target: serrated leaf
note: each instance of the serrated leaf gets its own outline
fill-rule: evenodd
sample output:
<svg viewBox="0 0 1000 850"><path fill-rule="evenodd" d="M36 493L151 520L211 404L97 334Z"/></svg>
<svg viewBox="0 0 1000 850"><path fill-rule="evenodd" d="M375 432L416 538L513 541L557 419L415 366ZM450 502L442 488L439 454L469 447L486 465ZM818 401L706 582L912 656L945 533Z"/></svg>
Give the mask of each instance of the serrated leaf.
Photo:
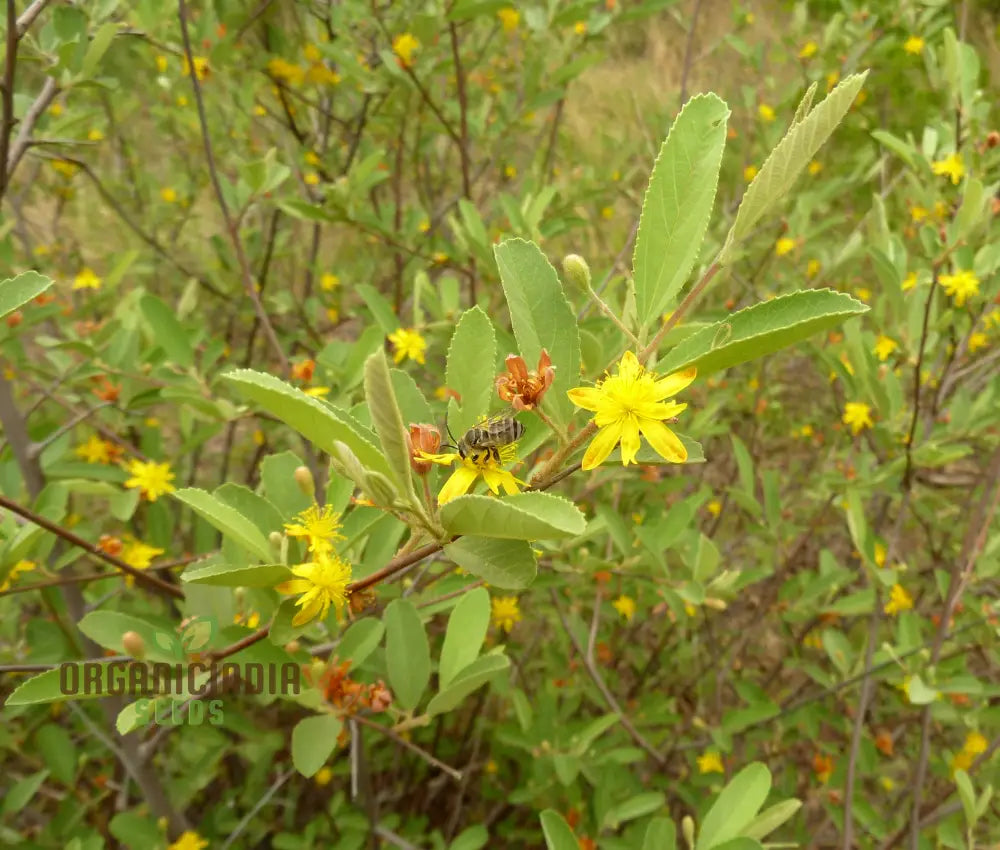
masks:
<svg viewBox="0 0 1000 850"><path fill-rule="evenodd" d="M563 291L557 273L536 244L520 239L508 239L495 247L494 251L510 314L512 327L521 355L531 369L536 367L542 348L547 350L556 369L554 381L543 402L543 407L549 410L558 422L569 422L574 409L566 394L567 390L577 385L580 366L580 345L575 314Z"/></svg>
<svg viewBox="0 0 1000 850"><path fill-rule="evenodd" d="M33 271L26 271L14 277L0 281L0 318L2 318L36 297L53 285L54 281L50 278Z"/></svg>
<svg viewBox="0 0 1000 850"><path fill-rule="evenodd" d="M293 728L291 746L293 764L298 772L307 777L313 776L324 764L337 745L337 740L342 728L342 721L331 713L304 718Z"/></svg>
<svg viewBox="0 0 1000 850"><path fill-rule="evenodd" d="M427 714L431 716L449 711L456 707L470 694L505 670L510 667L510 659L505 655L496 653L483 656L477 659L458 673L450 685L432 698L427 707Z"/></svg>
<svg viewBox="0 0 1000 850"><path fill-rule="evenodd" d="M405 711L412 711L419 702L428 684L431 672L429 644L424 626L416 609L408 599L396 599L387 606L384 616L386 631L386 661L389 681L396 703Z"/></svg>
<svg viewBox="0 0 1000 850"><path fill-rule="evenodd" d="M770 154L744 195L735 220L719 258L720 265L727 266L734 256L734 248L748 236L760 220L788 191L843 118L854 101L864 82L868 71L844 78L822 102L813 109L805 118L791 126L786 134Z"/></svg>
<svg viewBox="0 0 1000 850"><path fill-rule="evenodd" d="M371 416L384 453L389 465L389 475L401 492L410 496L415 501L416 497L413 490L411 461L406 431L395 395L384 350L378 350L365 361L364 380L365 394Z"/></svg>
<svg viewBox="0 0 1000 850"><path fill-rule="evenodd" d="M181 580L187 583L213 586L232 587L252 587L269 588L294 577L287 566L281 564L237 565L219 563L207 566L187 569L181 576Z"/></svg>
<svg viewBox="0 0 1000 850"><path fill-rule="evenodd" d="M439 661L439 687L442 691L448 686L459 672L473 662L478 656L488 629L491 610L489 594L485 588L479 587L464 594L450 614Z"/></svg>
<svg viewBox="0 0 1000 850"><path fill-rule="evenodd" d="M172 495L185 504L226 536L245 549L266 561L274 558L269 542L251 521L236 510L206 491L196 488L186 488L175 491Z"/></svg>
<svg viewBox="0 0 1000 850"><path fill-rule="evenodd" d="M441 508L441 519L445 529L452 534L472 535L523 540L572 537L582 534L586 527L586 517L570 500L552 494L539 492L525 492L499 499L486 496L468 495L451 500Z"/></svg>
<svg viewBox="0 0 1000 850"><path fill-rule="evenodd" d="M537 574L537 565L534 554L526 541L472 536L466 536L444 546L445 555L466 570L497 588L518 590L529 586Z"/></svg>
<svg viewBox="0 0 1000 850"><path fill-rule="evenodd" d="M700 377L760 357L801 341L815 333L836 326L848 318L868 312L868 306L846 294L825 289L799 291L751 306L688 337L666 354L656 367L658 372L669 373L690 366L696 366Z"/></svg>
<svg viewBox="0 0 1000 850"><path fill-rule="evenodd" d="M492 323L486 313L476 306L464 313L456 326L448 349L445 386L459 394L460 401L450 400L449 405L448 426L458 439L483 416L487 413L492 394L496 359L496 340Z"/></svg>
<svg viewBox="0 0 1000 850"><path fill-rule="evenodd" d="M677 116L659 152L644 198L633 258L633 270L638 316L641 327L651 325L674 300L689 275L698 255L714 202L725 141L729 110L727 104L714 94L692 96Z"/></svg>
<svg viewBox="0 0 1000 850"><path fill-rule="evenodd" d="M740 835L742 831L755 817L766 799L771 787L771 773L762 763L753 763L742 770L727 784L705 816L698 834L695 850L711 850Z"/></svg>
<svg viewBox="0 0 1000 850"><path fill-rule="evenodd" d="M308 395L274 376L248 369L241 369L222 375L223 379L237 385L245 396L314 443L321 450L332 454L334 443L341 442L348 446L366 468L389 474L388 462L374 445L374 436L355 421L349 414Z"/></svg>

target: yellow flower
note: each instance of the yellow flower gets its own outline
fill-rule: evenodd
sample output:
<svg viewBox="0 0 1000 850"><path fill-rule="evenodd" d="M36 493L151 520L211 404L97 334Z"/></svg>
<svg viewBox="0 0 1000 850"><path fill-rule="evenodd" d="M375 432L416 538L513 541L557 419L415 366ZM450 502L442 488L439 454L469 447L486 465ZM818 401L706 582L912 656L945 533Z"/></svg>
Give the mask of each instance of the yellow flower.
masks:
<svg viewBox="0 0 1000 850"><path fill-rule="evenodd" d="M499 597L491 599L492 619L493 625L500 630L509 633L517 622L521 620L517 597L510 597Z"/></svg>
<svg viewBox="0 0 1000 850"><path fill-rule="evenodd" d="M857 435L862 430L867 427L873 427L873 422L871 416L871 408L867 403L859 402L848 402L845 406L845 411L842 418L843 422L851 427L853 434Z"/></svg>
<svg viewBox="0 0 1000 850"><path fill-rule="evenodd" d="M969 752L962 750L953 757L950 764L952 775L959 770L968 771L971 767L974 761L974 756Z"/></svg>
<svg viewBox="0 0 1000 850"><path fill-rule="evenodd" d="M154 547L133 539L124 546L120 555L121 560L136 569L147 569L152 563L153 558L164 553L163 549ZM132 586L134 582L134 576L128 575L125 577L127 586Z"/></svg>
<svg viewBox="0 0 1000 850"><path fill-rule="evenodd" d="M594 423L600 429L585 453L582 464L583 470L590 470L603 463L620 441L623 466L636 462L636 455L640 447L640 432L659 455L673 464L687 461L687 450L679 439L662 421L677 416L688 405L664 401L688 386L696 377L696 368L691 368L660 378L654 373L645 371L633 352L626 352L618 366L617 375L607 376L594 387L578 387L568 391L569 398L578 407L595 412Z"/></svg>
<svg viewBox="0 0 1000 850"><path fill-rule="evenodd" d="M582 21L578 21L574 26L574 31L576 34L581 36L586 34L587 30L587 26L586 22Z"/></svg>
<svg viewBox="0 0 1000 850"><path fill-rule="evenodd" d="M746 182L751 182L756 176L758 172L758 168L752 164L745 167L743 171L743 175Z"/></svg>
<svg viewBox="0 0 1000 850"><path fill-rule="evenodd" d="M808 166L808 173L813 176L817 175L822 171L823 167L822 163L816 160L812 160Z"/></svg>
<svg viewBox="0 0 1000 850"><path fill-rule="evenodd" d="M143 497L154 503L160 496L173 492L176 488L170 483L175 477L170 468L169 463L144 462L139 460L130 460L126 467L131 476L125 483L126 488L139 488Z"/></svg>
<svg viewBox="0 0 1000 850"><path fill-rule="evenodd" d="M808 40L800 50L798 56L801 59L807 59L813 56L818 51L818 46L816 42L812 40Z"/></svg>
<svg viewBox="0 0 1000 850"><path fill-rule="evenodd" d="M322 767L313 777L315 783L322 787L329 784L333 777L333 772L331 768L327 767Z"/></svg>
<svg viewBox="0 0 1000 850"><path fill-rule="evenodd" d="M177 193L173 188L165 187L160 190L160 195L163 201L171 204L177 200Z"/></svg>
<svg viewBox="0 0 1000 850"><path fill-rule="evenodd" d="M885 613L891 616L903 611L909 610L913 608L913 600L909 593L898 583L891 588L889 601L884 605L883 609Z"/></svg>
<svg viewBox="0 0 1000 850"><path fill-rule="evenodd" d="M988 346L989 342L988 338L985 333L980 332L976 332L971 334L968 341L968 349L970 353L973 353L980 349Z"/></svg>
<svg viewBox="0 0 1000 850"><path fill-rule="evenodd" d="M493 493L498 496L501 486L508 495L517 494L520 481L509 471L502 467L516 460L517 447L515 442L500 448L496 454L488 450L470 453L464 459L458 453L438 454L418 452L422 459L443 465L451 465L457 461L458 466L445 483L438 495L438 504L443 505L467 492L480 475Z"/></svg>
<svg viewBox="0 0 1000 850"><path fill-rule="evenodd" d="M901 283L901 288L904 292L914 288L917 282L917 276L915 271L910 271Z"/></svg>
<svg viewBox="0 0 1000 850"><path fill-rule="evenodd" d="M510 33L516 30L520 21L520 16L518 10L508 7L500 9L497 13L497 16L500 20L504 31Z"/></svg>
<svg viewBox="0 0 1000 850"><path fill-rule="evenodd" d="M828 91L832 89L835 85L836 86L840 79L839 71L834 70L828 73L826 78L827 88Z"/></svg>
<svg viewBox="0 0 1000 850"><path fill-rule="evenodd" d="M418 228L421 233L427 233L430 229L431 225L429 219L422 219L418 225Z"/></svg>
<svg viewBox="0 0 1000 850"><path fill-rule="evenodd" d="M340 285L340 279L336 274L328 273L324 273L321 277L320 283L323 290L328 291L332 290Z"/></svg>
<svg viewBox="0 0 1000 850"><path fill-rule="evenodd" d="M158 55L155 59L156 66L159 73L165 73L168 67L168 59L162 55Z"/></svg>
<svg viewBox="0 0 1000 850"><path fill-rule="evenodd" d="M20 560L12 566L6 578L0 586L0 592L5 592L10 589L11 584L19 574L29 572L35 569L37 566L36 562L28 560Z"/></svg>
<svg viewBox="0 0 1000 850"><path fill-rule="evenodd" d="M112 456L112 448L111 444L95 435L92 435L87 442L80 445L74 450L74 454L92 464L97 463L106 464L111 462Z"/></svg>
<svg viewBox="0 0 1000 850"><path fill-rule="evenodd" d="M767 122L771 122L775 120L776 115L774 109L767 104L761 103L758 108L758 113L761 119Z"/></svg>
<svg viewBox="0 0 1000 850"><path fill-rule="evenodd" d="M337 323L339 320L339 310L335 307L329 307L326 311L326 315L328 320L332 323Z"/></svg>
<svg viewBox="0 0 1000 850"><path fill-rule="evenodd" d="M886 546L882 543L877 541L874 545L873 550L873 559L878 567L884 567L887 555L887 551Z"/></svg>
<svg viewBox="0 0 1000 850"><path fill-rule="evenodd" d="M714 517L719 516L722 510L722 505L720 501L716 500L713 500L707 503L706 508L710 514Z"/></svg>
<svg viewBox="0 0 1000 850"><path fill-rule="evenodd" d="M284 525L285 533L291 537L306 538L309 551L313 554L330 553L333 549L333 541L347 539L338 532L341 527L340 521L340 514L335 512L330 504L321 508L314 502L310 507L299 513L293 521Z"/></svg>
<svg viewBox="0 0 1000 850"><path fill-rule="evenodd" d="M963 748L964 751L973 755L979 755L987 751L989 747L989 740L978 731L970 731L967 735Z"/></svg>
<svg viewBox="0 0 1000 850"><path fill-rule="evenodd" d="M880 783L885 790L891 792L895 787L895 782L889 777L884 776L879 779Z"/></svg>
<svg viewBox="0 0 1000 850"><path fill-rule="evenodd" d="M63 112L63 106L58 102L53 102L47 111L55 117L60 116Z"/></svg>
<svg viewBox="0 0 1000 850"><path fill-rule="evenodd" d="M919 55L922 51L925 45L924 39L920 36L912 35L904 42L903 47L904 51L910 54Z"/></svg>
<svg viewBox="0 0 1000 850"><path fill-rule="evenodd" d="M192 61L197 79L200 81L205 80L210 71L209 65L209 61L206 57L193 56ZM190 67L186 55L182 60L182 74L186 76L190 75Z"/></svg>
<svg viewBox="0 0 1000 850"><path fill-rule="evenodd" d="M620 595L612 604L616 611L629 622L631 622L636 612L636 604L635 600L628 596L624 595Z"/></svg>
<svg viewBox="0 0 1000 850"><path fill-rule="evenodd" d="M614 211L613 207L609 206L605 206L600 210L601 217L606 220L610 220L614 215Z"/></svg>
<svg viewBox="0 0 1000 850"><path fill-rule="evenodd" d="M96 128L94 128L89 131L87 136L88 140L96 142L104 139L104 135L102 131Z"/></svg>
<svg viewBox="0 0 1000 850"><path fill-rule="evenodd" d="M209 846L209 842L201 837L197 832L189 830L183 833L176 841L169 845L168 850L203 850Z"/></svg>
<svg viewBox="0 0 1000 850"><path fill-rule="evenodd" d="M65 160L54 160L51 163L53 169L67 178L71 178L75 175L79 168L76 164Z"/></svg>
<svg viewBox="0 0 1000 850"><path fill-rule="evenodd" d="M301 66L290 62L280 57L274 57L268 61L267 68L270 74L274 77L284 81L293 86L300 84L304 81L305 71Z"/></svg>
<svg viewBox="0 0 1000 850"><path fill-rule="evenodd" d="M789 253L795 249L797 244L795 240L789 237L783 237L778 239L775 245L775 254L778 256L783 256Z"/></svg>
<svg viewBox="0 0 1000 850"><path fill-rule="evenodd" d="M395 37L393 41L392 48L401 63L404 67L409 67L412 63L413 54L420 46L419 41L411 34L407 32Z"/></svg>
<svg viewBox="0 0 1000 850"><path fill-rule="evenodd" d="M316 172L310 171L305 173L303 177L303 181L308 185L318 185L320 182L320 177Z"/></svg>
<svg viewBox="0 0 1000 850"><path fill-rule="evenodd" d="M102 279L90 268L85 266L77 274L74 280L73 289L84 289L88 288L97 289L101 287Z"/></svg>
<svg viewBox="0 0 1000 850"><path fill-rule="evenodd" d="M514 179L517 175L517 167L511 164L509 164L504 167L504 176L509 179Z"/></svg>
<svg viewBox="0 0 1000 850"><path fill-rule="evenodd" d="M301 594L295 605L301 608L292 621L293 627L298 627L318 618L325 619L332 605L339 616L347 601L347 587L352 577L351 565L333 553L319 552L314 561L301 564L292 568L292 572L297 578L279 584L276 589L282 594Z"/></svg>
<svg viewBox="0 0 1000 850"><path fill-rule="evenodd" d="M953 184L956 185L960 182L965 172L962 155L959 153L954 153L946 158L932 163L932 170L935 175L942 176L947 176L951 178Z"/></svg>
<svg viewBox="0 0 1000 850"><path fill-rule="evenodd" d="M188 101L187 97L183 95L179 95L176 99L176 103L178 107L185 107L188 105Z"/></svg>
<svg viewBox="0 0 1000 850"><path fill-rule="evenodd" d="M807 278L812 279L821 271L821 263L815 259L810 259L807 264L806 272Z"/></svg>
<svg viewBox="0 0 1000 850"><path fill-rule="evenodd" d="M395 348L394 357L394 362L399 363L405 358L413 359L420 364L425 364L426 340L416 330L400 328L387 336Z"/></svg>
<svg viewBox="0 0 1000 850"><path fill-rule="evenodd" d="M696 760L699 773L706 774L715 772L720 773L724 773L724 769L720 755L714 751L709 751L697 757Z"/></svg>
<svg viewBox="0 0 1000 850"><path fill-rule="evenodd" d="M884 335L879 335L874 348L874 352L880 361L886 361L898 347L896 341Z"/></svg>
<svg viewBox="0 0 1000 850"><path fill-rule="evenodd" d="M957 307L962 307L967 299L979 293L979 280L972 270L960 270L954 275L940 275L939 280L947 295L953 298Z"/></svg>
<svg viewBox="0 0 1000 850"><path fill-rule="evenodd" d="M929 211L924 207L920 205L913 205L910 210L911 218L914 223L920 223L928 217Z"/></svg>

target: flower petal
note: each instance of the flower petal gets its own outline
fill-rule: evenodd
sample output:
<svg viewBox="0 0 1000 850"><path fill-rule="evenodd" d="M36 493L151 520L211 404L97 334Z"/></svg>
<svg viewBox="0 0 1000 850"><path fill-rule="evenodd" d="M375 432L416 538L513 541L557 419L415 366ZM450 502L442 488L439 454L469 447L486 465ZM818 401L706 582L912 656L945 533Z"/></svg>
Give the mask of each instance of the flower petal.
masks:
<svg viewBox="0 0 1000 850"><path fill-rule="evenodd" d="M685 446L675 434L661 422L654 420L641 420L640 427L643 435L655 451L669 462L676 463L682 463L686 461L688 456Z"/></svg>
<svg viewBox="0 0 1000 850"><path fill-rule="evenodd" d="M578 387L567 391L567 395L576 406L591 411L596 411L601 400L601 392L595 388L589 387Z"/></svg>
<svg viewBox="0 0 1000 850"><path fill-rule="evenodd" d="M304 593L312 587L312 583L303 579L293 579L276 585L274 589L283 594L297 594Z"/></svg>
<svg viewBox="0 0 1000 850"><path fill-rule="evenodd" d="M622 461L625 466L636 463L636 455L641 445L639 433L639 424L638 419L634 416L628 416L623 423L622 429L621 446Z"/></svg>
<svg viewBox="0 0 1000 850"><path fill-rule="evenodd" d="M695 367L690 368L668 375L660 379L655 382L653 400L658 401L674 396L680 391L687 387L697 376L697 371Z"/></svg>
<svg viewBox="0 0 1000 850"><path fill-rule="evenodd" d="M463 464L456 469L445 483L438 495L438 504L442 505L466 493L478 476L477 470Z"/></svg>
<svg viewBox="0 0 1000 850"><path fill-rule="evenodd" d="M314 598L300 610L292 620L292 627L298 627L303 625L314 619L320 612L322 608L322 601L318 598Z"/></svg>
<svg viewBox="0 0 1000 850"><path fill-rule="evenodd" d="M443 465L451 465L454 461L460 457L457 453L435 454L422 451L417 451L417 457L423 460Z"/></svg>
<svg viewBox="0 0 1000 850"><path fill-rule="evenodd" d="M631 381L635 379L642 373L643 369L636 356L632 351L628 351L623 356L618 367L618 376L627 381Z"/></svg>
<svg viewBox="0 0 1000 850"><path fill-rule="evenodd" d="M582 470L588 470L593 469L605 461L620 439L622 431L621 424L616 422L601 429L589 445L582 462Z"/></svg>

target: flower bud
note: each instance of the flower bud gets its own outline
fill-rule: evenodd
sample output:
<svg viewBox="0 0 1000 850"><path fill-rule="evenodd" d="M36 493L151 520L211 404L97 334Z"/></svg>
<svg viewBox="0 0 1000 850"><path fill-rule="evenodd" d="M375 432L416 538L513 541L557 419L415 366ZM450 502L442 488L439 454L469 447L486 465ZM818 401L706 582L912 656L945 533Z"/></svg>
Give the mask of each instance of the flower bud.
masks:
<svg viewBox="0 0 1000 850"><path fill-rule="evenodd" d="M432 425L410 423L407 436L410 450L412 468L420 475L426 475L432 467L432 462L425 460L418 456L418 453L436 454L441 445L441 435L438 429Z"/></svg>
<svg viewBox="0 0 1000 850"><path fill-rule="evenodd" d="M365 493L371 497L376 504L383 506L390 506L396 501L397 495L394 485L385 475L374 471L368 471L365 475L363 486Z"/></svg>
<svg viewBox="0 0 1000 850"><path fill-rule="evenodd" d="M298 466L294 472L294 476L296 483L303 494L312 499L315 494L315 483L312 473L307 466Z"/></svg>
<svg viewBox="0 0 1000 850"><path fill-rule="evenodd" d="M585 260L581 256L574 254L570 254L565 257L562 262L562 266L565 277L569 281L578 289L585 292L590 290L591 286L591 275L589 267Z"/></svg>
<svg viewBox="0 0 1000 850"><path fill-rule="evenodd" d="M293 639L287 643L284 647L285 651L291 654L295 654L300 650L301 646L300 641Z"/></svg>
<svg viewBox="0 0 1000 850"><path fill-rule="evenodd" d="M689 815L685 815L682 819L681 826L682 835L690 850L694 850L695 846L695 826L693 818Z"/></svg>
<svg viewBox="0 0 1000 850"><path fill-rule="evenodd" d="M241 586L235 588L233 594L234 598L237 603L242 603L245 597L246 593L246 588Z"/></svg>
<svg viewBox="0 0 1000 850"><path fill-rule="evenodd" d="M129 630L122 635L122 645L125 652L129 655L137 660L143 660L145 656L146 647L144 639L139 633Z"/></svg>

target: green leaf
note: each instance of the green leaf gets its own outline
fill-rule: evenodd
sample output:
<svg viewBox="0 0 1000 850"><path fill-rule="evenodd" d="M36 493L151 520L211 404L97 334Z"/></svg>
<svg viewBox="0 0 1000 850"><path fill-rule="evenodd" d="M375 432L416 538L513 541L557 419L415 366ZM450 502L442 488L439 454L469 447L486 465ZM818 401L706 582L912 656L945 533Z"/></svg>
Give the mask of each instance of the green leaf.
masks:
<svg viewBox="0 0 1000 850"><path fill-rule="evenodd" d="M69 733L61 726L51 723L47 723L40 727L34 737L34 747L55 778L68 787L73 785L77 769L77 749Z"/></svg>
<svg viewBox="0 0 1000 850"><path fill-rule="evenodd" d="M489 841L489 833L486 827L481 824L477 824L464 830L454 840L449 846L448 850L481 850L486 847Z"/></svg>
<svg viewBox="0 0 1000 850"><path fill-rule="evenodd" d="M364 380L366 400L384 453L389 465L389 475L401 492L410 496L414 503L417 498L413 489L411 461L406 431L395 395L384 350L379 349L365 361Z"/></svg>
<svg viewBox="0 0 1000 850"><path fill-rule="evenodd" d="M867 312L868 306L846 294L827 289L799 291L757 304L733 314L726 319L697 332L677 345L657 365L657 371L668 373L690 366L697 367L700 378L715 371L766 355L801 341L815 333L836 326L848 318Z"/></svg>
<svg viewBox="0 0 1000 850"><path fill-rule="evenodd" d="M676 829L674 824L669 818L658 817L652 819L647 827L642 846L642 850L676 850Z"/></svg>
<svg viewBox="0 0 1000 850"><path fill-rule="evenodd" d="M369 284L360 284L355 287L355 291L360 295L372 313L374 318L385 335L389 335L400 327L400 323L389 301L373 286Z"/></svg>
<svg viewBox="0 0 1000 850"><path fill-rule="evenodd" d="M427 707L427 714L431 716L449 711L456 707L470 694L502 672L509 668L510 660L506 655L495 653L480 657L458 673L450 685L432 698Z"/></svg>
<svg viewBox="0 0 1000 850"><path fill-rule="evenodd" d="M540 814L540 819L546 844L547 850L579 850L579 843L573 832L560 813L550 809L546 809Z"/></svg>
<svg viewBox="0 0 1000 850"><path fill-rule="evenodd" d="M864 82L868 71L844 78L838 86L801 121L792 125L784 137L773 150L743 196L736 218L719 257L720 266L727 266L735 257L734 248L749 235L761 219L788 191L843 118L854 101Z"/></svg>
<svg viewBox="0 0 1000 850"><path fill-rule="evenodd" d="M793 817L802 805L801 801L794 799L788 799L766 809L751 820L743 830L743 835L748 838L757 839L762 839Z"/></svg>
<svg viewBox="0 0 1000 850"><path fill-rule="evenodd" d="M294 477L294 470L303 465L301 458L289 450L263 458L261 465L261 478L264 493L268 501L278 509L284 519L288 519L310 506L312 501L299 487Z"/></svg>
<svg viewBox="0 0 1000 850"><path fill-rule="evenodd" d="M36 297L53 285L54 281L50 278L33 271L26 271L14 277L0 281L0 318L2 318Z"/></svg>
<svg viewBox="0 0 1000 850"><path fill-rule="evenodd" d="M34 796L49 774L49 770L43 770L15 782L5 793L1 810L4 815L15 814L23 809Z"/></svg>
<svg viewBox="0 0 1000 850"><path fill-rule="evenodd" d="M218 530L242 547L265 561L272 560L274 556L268 541L252 522L236 510L206 491L196 488L185 488L175 491L172 495L188 506Z"/></svg>
<svg viewBox="0 0 1000 850"><path fill-rule="evenodd" d="M537 574L537 563L528 543L524 541L472 536L466 536L444 546L444 554L464 569L493 586L502 589L523 589L531 584Z"/></svg>
<svg viewBox="0 0 1000 850"><path fill-rule="evenodd" d="M170 360L182 367L190 367L193 363L193 351L187 334L176 317L175 312L156 296L147 294L140 301L140 307L156 342L161 346Z"/></svg>
<svg viewBox="0 0 1000 850"><path fill-rule="evenodd" d="M485 588L480 587L472 590L463 595L450 614L439 662L439 687L443 690L449 685L459 671L466 667L476 659L482 646L489 624L491 608L489 594Z"/></svg>
<svg viewBox="0 0 1000 850"><path fill-rule="evenodd" d="M189 568L181 576L181 580L187 583L225 587L243 587L270 588L282 582L290 580L294 577L289 568L282 564L238 565L223 563L215 563L208 566Z"/></svg>
<svg viewBox="0 0 1000 850"><path fill-rule="evenodd" d="M313 776L325 763L337 745L337 740L342 728L342 720L331 714L324 714L305 718L297 723L292 732L292 756L293 764L297 771L307 778Z"/></svg>
<svg viewBox="0 0 1000 850"><path fill-rule="evenodd" d="M924 705L929 704L939 699L941 694L938 690L927 685L919 675L914 675L906 681L905 690L910 703L914 705Z"/></svg>
<svg viewBox="0 0 1000 850"><path fill-rule="evenodd" d="M80 685L78 693L68 694L64 693L61 687L61 672L58 667L47 671L31 678L24 682L13 691L4 704L8 707L60 701L64 701L69 698L76 699L93 699L105 695L104 684L107 680L107 667L112 662L87 662L88 664L99 663L101 668L96 687L85 693L82 685L84 676L81 662L74 665L81 668L77 671L76 680ZM72 683L73 679L68 677L68 682Z"/></svg>
<svg viewBox="0 0 1000 850"><path fill-rule="evenodd" d="M412 711L419 702L429 682L431 671L429 644L424 626L416 609L408 599L396 599L387 606L384 616L386 631L386 659L389 682L397 704L406 711Z"/></svg>
<svg viewBox="0 0 1000 850"><path fill-rule="evenodd" d="M502 285L505 293L513 330L521 354L530 369L536 368L542 347L547 350L556 369L554 381L542 403L559 422L568 422L573 415L574 407L565 392L578 384L580 364L580 345L575 313L565 295L555 270L535 244L521 239L508 239L494 248Z"/></svg>
<svg viewBox="0 0 1000 850"><path fill-rule="evenodd" d="M477 306L464 313L456 326L448 349L445 386L459 394L460 401L450 400L449 407L448 426L458 439L483 416L487 413L493 390L496 355L495 331L489 318L483 310Z"/></svg>
<svg viewBox="0 0 1000 850"><path fill-rule="evenodd" d="M659 318L686 281L697 258L714 202L725 141L729 110L727 104L714 94L692 96L677 116L660 150L645 194L635 246L633 268L638 314L641 325L647 327Z"/></svg>
<svg viewBox="0 0 1000 850"><path fill-rule="evenodd" d="M714 850L764 850L763 845L754 839L746 837L737 837L716 845Z"/></svg>
<svg viewBox="0 0 1000 850"><path fill-rule="evenodd" d="M726 785L705 817L698 835L695 850L711 850L738 836L757 814L769 793L771 785L771 775L766 766L760 763L753 763L742 770Z"/></svg>
<svg viewBox="0 0 1000 850"><path fill-rule="evenodd" d="M314 443L320 450L331 453L335 442L341 442L348 446L366 468L389 474L388 464L373 442L374 435L358 424L349 414L310 396L272 375L242 368L221 377L238 386L245 396Z"/></svg>
<svg viewBox="0 0 1000 850"><path fill-rule="evenodd" d="M917 160L918 152L912 145L884 130L881 129L870 132L873 138L901 158L908 167L913 171L918 171Z"/></svg>
<svg viewBox="0 0 1000 850"><path fill-rule="evenodd" d="M446 503L441 509L441 519L445 529L454 535L476 535L524 540L573 537L582 534L586 527L586 517L570 500L552 494L540 492L525 492L499 499L477 495L465 495Z"/></svg>
<svg viewBox="0 0 1000 850"><path fill-rule="evenodd" d="M94 76L100 62L118 31L118 24L109 22L101 26L89 44L82 63L80 74L83 79L88 79Z"/></svg>
<svg viewBox="0 0 1000 850"><path fill-rule="evenodd" d="M277 508L264 497L245 486L227 482L216 489L213 494L217 499L229 506L253 522L259 531L266 536L274 532L280 532L283 527L283 518Z"/></svg>
<svg viewBox="0 0 1000 850"><path fill-rule="evenodd" d="M345 631L340 641L334 650L334 655L340 660L349 662L349 670L358 668L371 654L377 647L385 633L385 624L381 621L370 616L356 621Z"/></svg>
<svg viewBox="0 0 1000 850"><path fill-rule="evenodd" d="M609 809L605 814L603 820L603 826L614 830L618 828L620 824L655 812L665 805L665 795L660 792L645 792L636 795L625 801Z"/></svg>
<svg viewBox="0 0 1000 850"><path fill-rule="evenodd" d="M185 658L181 642L175 633L154 625L141 618L113 611L96 610L88 613L79 621L78 626L81 632L102 647L120 654L127 654L122 643L122 636L129 631L133 631L140 635L146 647L146 657L153 662L177 663Z"/></svg>
<svg viewBox="0 0 1000 850"><path fill-rule="evenodd" d="M393 387L401 413L406 424L434 424L435 418L426 399L411 376L407 372L394 368L390 372Z"/></svg>

